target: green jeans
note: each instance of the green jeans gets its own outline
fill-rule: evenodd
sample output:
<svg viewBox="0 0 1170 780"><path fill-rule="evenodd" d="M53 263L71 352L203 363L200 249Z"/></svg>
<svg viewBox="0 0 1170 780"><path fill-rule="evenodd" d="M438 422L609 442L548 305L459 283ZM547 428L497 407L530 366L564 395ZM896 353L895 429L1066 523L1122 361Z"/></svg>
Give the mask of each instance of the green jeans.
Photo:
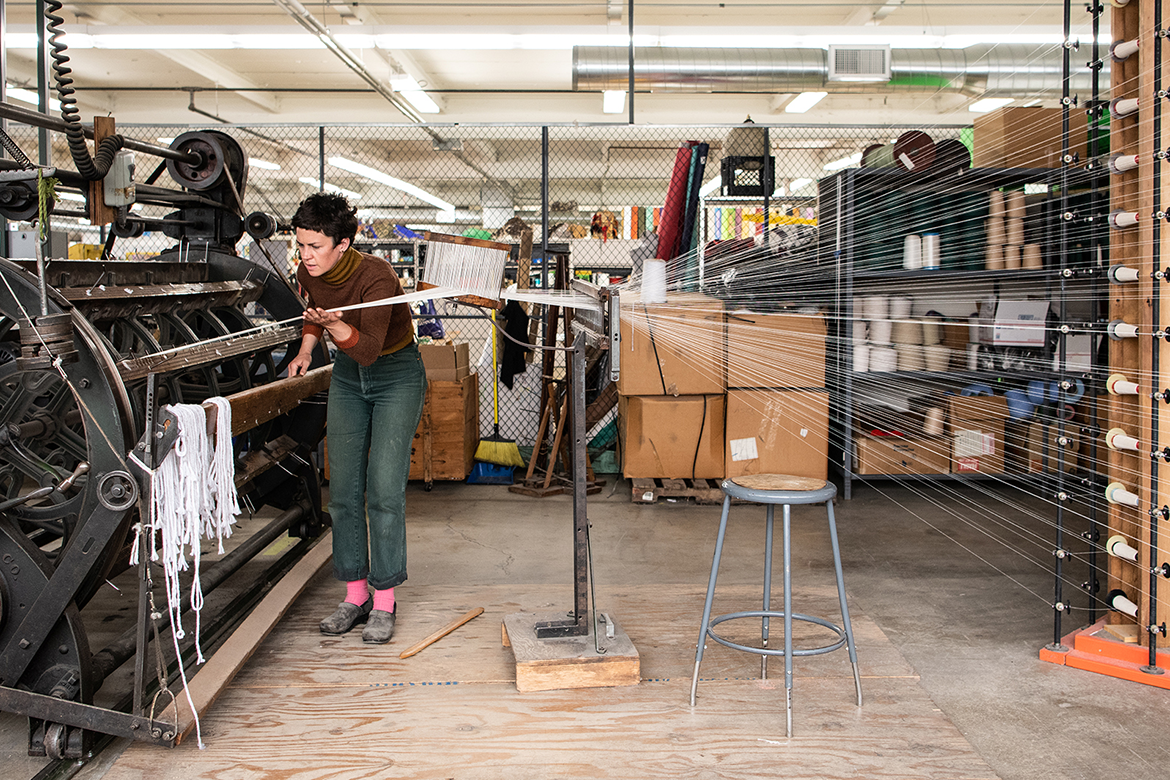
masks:
<svg viewBox="0 0 1170 780"><path fill-rule="evenodd" d="M412 442L423 411L427 382L418 347L412 344L365 367L340 352L335 360L328 401L328 443L330 474L330 511L333 522L333 561L335 577L343 581L366 579L377 590L394 587L406 580L405 490L409 472Z"/></svg>

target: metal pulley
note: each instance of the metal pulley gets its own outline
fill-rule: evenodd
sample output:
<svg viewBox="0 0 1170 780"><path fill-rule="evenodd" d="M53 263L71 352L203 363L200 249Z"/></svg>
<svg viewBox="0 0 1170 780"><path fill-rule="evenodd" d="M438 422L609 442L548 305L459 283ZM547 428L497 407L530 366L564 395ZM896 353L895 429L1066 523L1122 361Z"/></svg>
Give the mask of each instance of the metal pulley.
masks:
<svg viewBox="0 0 1170 780"><path fill-rule="evenodd" d="M192 131L179 136L171 143L171 149L199 157L198 163L183 162L167 159L167 171L177 183L188 189L200 191L209 190L230 180L242 194L247 168L247 159L239 144L229 136L215 131Z"/></svg>
<svg viewBox="0 0 1170 780"><path fill-rule="evenodd" d="M21 355L17 360L17 367L22 371L51 370L55 360L59 358L62 364L76 363L80 356L74 343L74 332L71 313L36 316L31 320L21 318L20 323L20 332Z"/></svg>
<svg viewBox="0 0 1170 780"><path fill-rule="evenodd" d="M33 219L37 217L39 210L37 187L36 181L29 182L21 180L7 182L0 186L0 215L7 219L16 221ZM46 207L51 210L53 203L49 202Z"/></svg>

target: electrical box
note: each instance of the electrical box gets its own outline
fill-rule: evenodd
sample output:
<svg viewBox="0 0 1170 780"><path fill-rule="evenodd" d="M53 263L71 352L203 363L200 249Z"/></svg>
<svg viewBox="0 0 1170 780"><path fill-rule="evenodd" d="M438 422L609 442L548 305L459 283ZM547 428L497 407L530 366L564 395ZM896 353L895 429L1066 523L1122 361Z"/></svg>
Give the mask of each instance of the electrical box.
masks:
<svg viewBox="0 0 1170 780"><path fill-rule="evenodd" d="M29 230L8 230L8 259L35 259L37 243L39 239L39 232L36 228ZM68 240L66 232L50 230L49 235L47 258L63 259L68 256Z"/></svg>
<svg viewBox="0 0 1170 780"><path fill-rule="evenodd" d="M103 180L103 199L106 205L112 207L124 207L134 204L136 196L134 180L135 162L134 154L131 150L122 149L117 152L109 170Z"/></svg>

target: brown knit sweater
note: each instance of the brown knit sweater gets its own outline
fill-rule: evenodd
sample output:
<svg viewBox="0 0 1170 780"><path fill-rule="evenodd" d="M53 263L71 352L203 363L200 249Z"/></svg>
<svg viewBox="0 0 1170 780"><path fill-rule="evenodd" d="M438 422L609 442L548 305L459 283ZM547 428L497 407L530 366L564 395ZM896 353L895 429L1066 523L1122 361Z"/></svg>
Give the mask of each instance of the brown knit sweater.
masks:
<svg viewBox="0 0 1170 780"><path fill-rule="evenodd" d="M347 249L337 266L353 264L352 270L333 283L324 280L325 276L333 276L332 271L320 277L310 276L301 265L297 271L297 280L307 294L310 307L329 309L405 294L401 282L389 263L379 258L359 252L351 247ZM355 331L350 338L336 346L362 366L372 365L380 356L397 350L413 341L413 329L409 307L404 302L342 312L341 319ZM322 327L305 322L302 333L320 338L324 331Z"/></svg>

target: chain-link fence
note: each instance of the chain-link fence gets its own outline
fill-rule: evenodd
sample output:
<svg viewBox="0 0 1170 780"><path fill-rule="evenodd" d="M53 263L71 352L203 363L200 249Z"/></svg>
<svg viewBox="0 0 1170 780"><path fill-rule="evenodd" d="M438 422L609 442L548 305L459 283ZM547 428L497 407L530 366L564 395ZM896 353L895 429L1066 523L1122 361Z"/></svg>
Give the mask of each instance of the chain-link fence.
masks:
<svg viewBox="0 0 1170 780"><path fill-rule="evenodd" d="M518 242L524 226L534 229L531 286L555 286L556 256L567 256L571 275L604 284L624 278L633 269L632 250L654 236L680 146L693 141L707 144L707 157L692 245L700 249L711 241L750 237L762 229L763 184L770 181L769 210L815 226L817 181L841 166L856 165L863 149L890 143L908 128L884 126L780 126L494 125L445 126L359 125L170 126L122 125L118 131L137 140L166 145L185 132L212 129L236 138L250 157L243 208L272 215L286 226L301 199L322 188L342 192L358 209L363 226L358 245L393 262L408 287L418 278L423 261L420 237L425 230ZM481 375L481 432L488 435L493 429L490 323L466 310L440 302L437 313L449 338L470 343L471 362ZM524 446L534 443L541 412L542 362L538 359L500 391L500 433ZM139 259L159 253L176 243L159 232L148 232L137 238L118 239L112 252L116 259ZM103 229L72 217L56 217L53 229L67 232L70 244L96 246L106 239ZM160 161L139 154L136 180L169 183ZM37 157L37 130L10 122L8 132L33 160ZM286 231L265 242L269 254L295 263L291 236ZM50 160L71 167L63 138L54 137ZM926 128L935 140L963 137L963 127ZM79 195L62 190L62 209L83 210ZM164 217L169 208L139 205L143 217ZM251 252L252 239L244 236L238 251ZM752 164L767 148L767 165ZM533 317L547 316L536 306Z"/></svg>

